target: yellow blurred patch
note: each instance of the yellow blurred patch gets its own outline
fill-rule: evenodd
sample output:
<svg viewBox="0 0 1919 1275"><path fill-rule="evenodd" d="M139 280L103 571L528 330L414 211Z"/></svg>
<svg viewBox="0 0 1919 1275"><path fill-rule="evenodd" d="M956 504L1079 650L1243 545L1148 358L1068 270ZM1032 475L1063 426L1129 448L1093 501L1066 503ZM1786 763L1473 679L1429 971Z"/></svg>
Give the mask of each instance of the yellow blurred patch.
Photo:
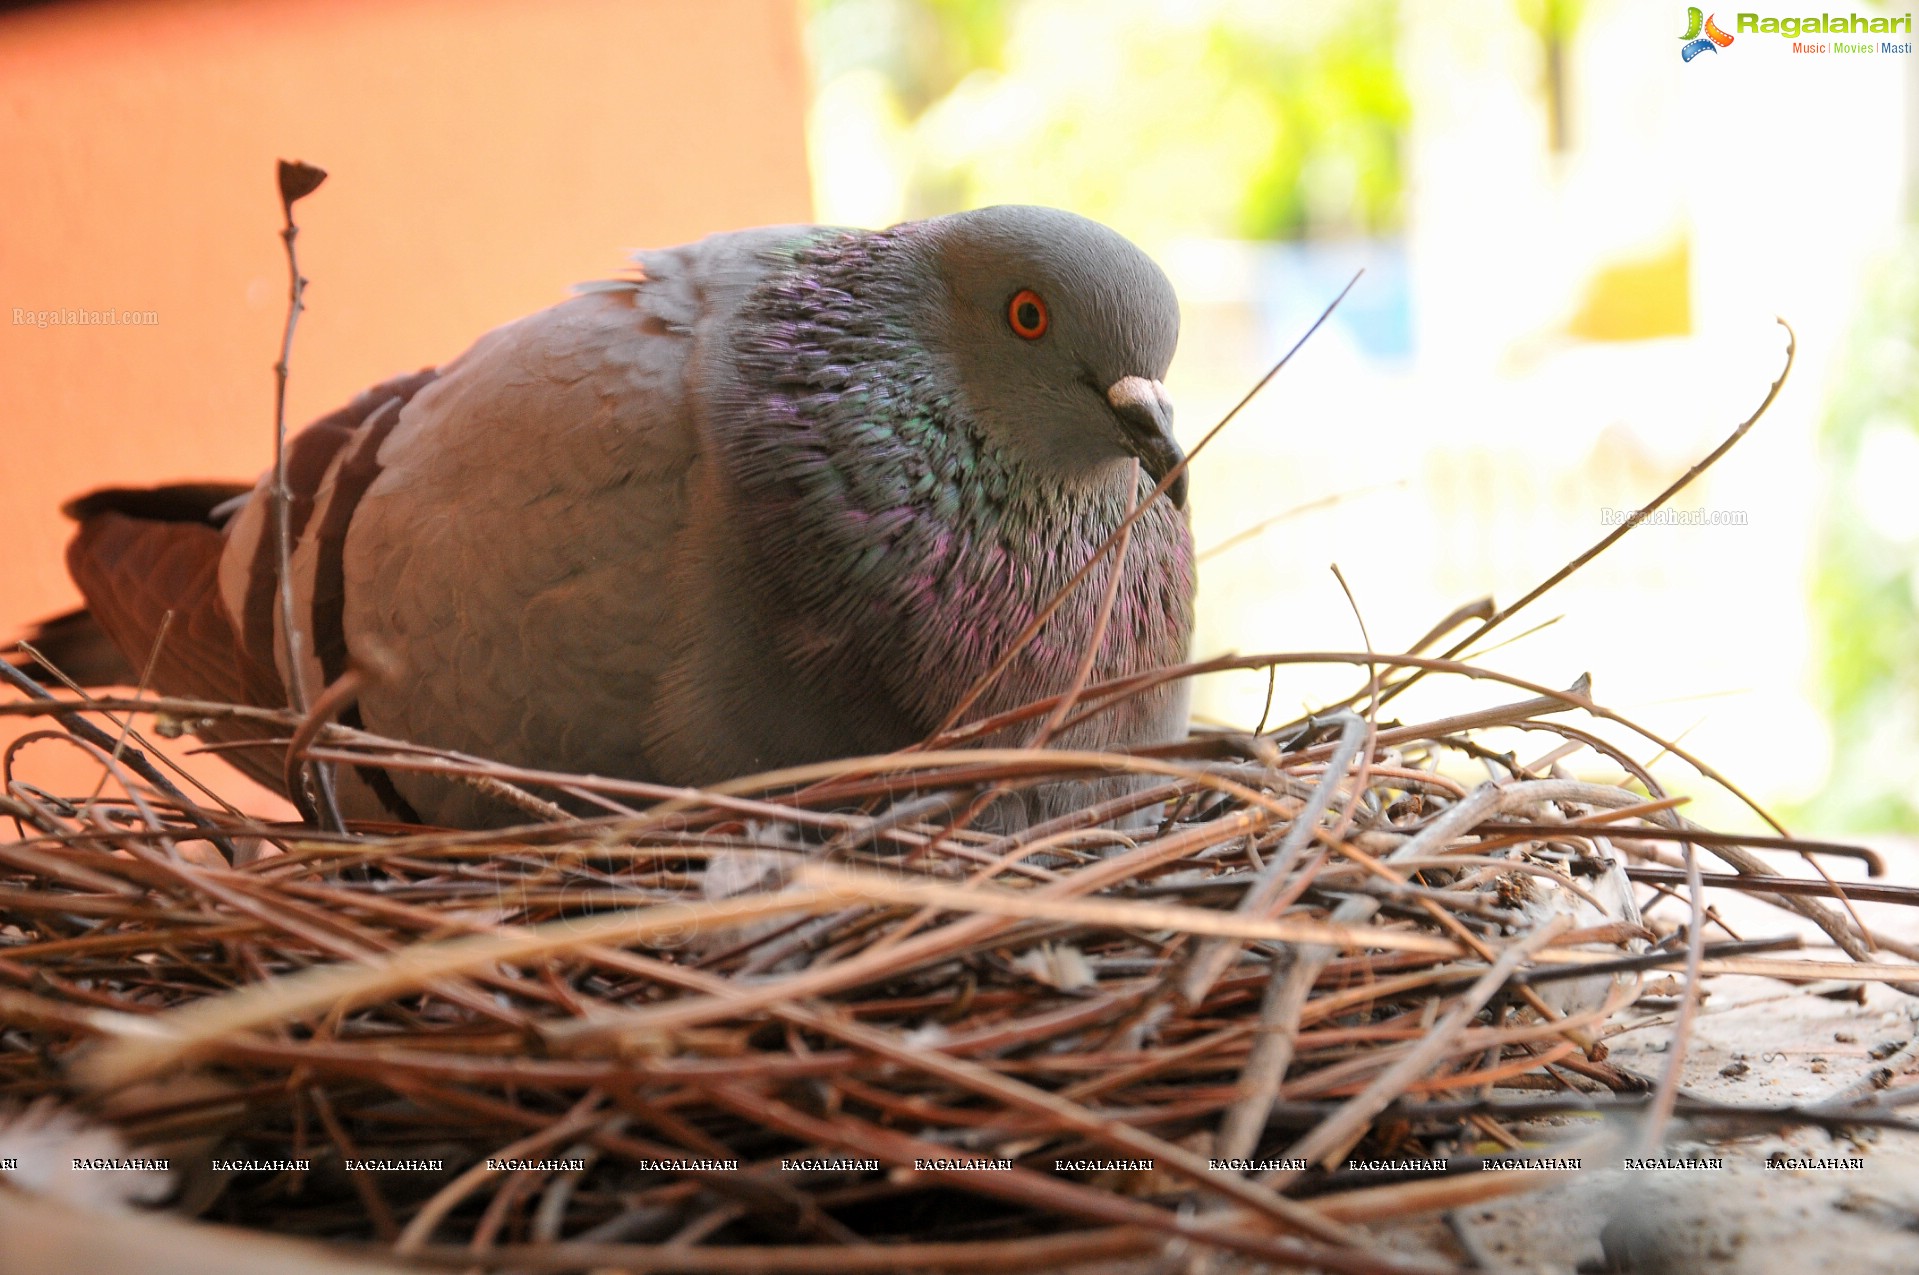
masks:
<svg viewBox="0 0 1919 1275"><path fill-rule="evenodd" d="M1601 267L1592 277L1568 326L1570 335L1596 341L1620 341L1690 334L1690 244L1682 237L1655 255L1623 260Z"/></svg>

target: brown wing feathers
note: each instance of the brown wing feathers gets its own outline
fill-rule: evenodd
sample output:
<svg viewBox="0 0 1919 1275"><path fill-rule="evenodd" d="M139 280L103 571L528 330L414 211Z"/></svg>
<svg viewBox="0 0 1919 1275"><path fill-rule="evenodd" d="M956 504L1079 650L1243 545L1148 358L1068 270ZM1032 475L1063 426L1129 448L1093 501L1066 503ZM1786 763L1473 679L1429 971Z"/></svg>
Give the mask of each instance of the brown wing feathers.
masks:
<svg viewBox="0 0 1919 1275"><path fill-rule="evenodd" d="M242 498L264 499L270 484L255 486L207 483L98 491L73 501L65 509L80 525L68 551L68 565L91 613L70 613L39 627L48 660L85 684L130 681L152 661L151 689L163 694L266 706L283 706L287 699L275 659L274 617L279 580L271 519L250 521L265 533L252 536L240 615L231 614L218 577ZM289 520L296 548L311 557L311 576L295 572L296 598L327 681L345 672L348 656L342 621L344 598L343 548L354 507L378 474L377 450L407 401L437 375L430 369L384 382L306 428L288 443ZM225 754L235 765L270 788L283 788L281 758L271 749L240 749ZM206 732L211 740L259 738L253 729L226 727ZM125 660L116 667L97 636L103 632ZM168 612L174 615L164 641L155 646Z"/></svg>

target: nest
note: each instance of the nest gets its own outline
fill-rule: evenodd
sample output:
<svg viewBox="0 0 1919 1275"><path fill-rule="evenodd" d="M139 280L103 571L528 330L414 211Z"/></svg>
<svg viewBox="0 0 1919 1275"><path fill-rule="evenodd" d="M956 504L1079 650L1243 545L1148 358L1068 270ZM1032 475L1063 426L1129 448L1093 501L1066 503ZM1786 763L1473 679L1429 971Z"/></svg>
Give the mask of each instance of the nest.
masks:
<svg viewBox="0 0 1919 1275"><path fill-rule="evenodd" d="M1262 734L1216 734L1133 756L957 746L1063 712L1049 700L918 750L688 790L517 770L262 711L183 701L25 699L0 710L47 715L102 768L99 792L52 795L9 773L4 805L20 835L0 847L0 1098L15 1110L0 1155L34 1129L110 1130L137 1157L167 1159L173 1210L317 1244L286 1269L326 1271L345 1259L493 1271L849 1271L1039 1269L1198 1245L1274 1265L1357 1271L1448 1269L1371 1248L1359 1225L1532 1187L1557 1175L1501 1158L1579 1152L1537 1121L1552 1112L1633 1111L1654 1127L1673 1108L1688 1013L1675 1024L1672 1075L1643 1078L1609 1065L1603 1040L1645 968L1908 980L1913 967L1785 960L1706 940L1708 889L1760 890L1863 959L1870 940L1855 917L1811 898L1828 880L1779 877L1760 856L1868 851L1691 826L1641 764L1563 714L1614 717L1582 692L1527 691L1467 717L1401 726L1346 709ZM434 769L519 802L533 823L500 832L270 826L183 794L125 724L137 709L175 726L239 712L278 724L311 760ZM1009 834L975 831L971 818L1009 790L1131 771L1131 790ZM85 1239L151 1252L150 1215L84 1213ZM1628 876L1692 908L1664 937L1641 922ZM1571 779L1560 761L1590 748L1637 778L1637 789ZM1507 727L1547 741L1532 763L1479 742ZM1171 674L1370 657L1337 654L1220 661ZM1376 665L1397 677L1483 669L1400 656ZM1139 683L1088 688L1071 709L1086 714L1141 690ZM1694 849L1732 870L1705 876Z"/></svg>

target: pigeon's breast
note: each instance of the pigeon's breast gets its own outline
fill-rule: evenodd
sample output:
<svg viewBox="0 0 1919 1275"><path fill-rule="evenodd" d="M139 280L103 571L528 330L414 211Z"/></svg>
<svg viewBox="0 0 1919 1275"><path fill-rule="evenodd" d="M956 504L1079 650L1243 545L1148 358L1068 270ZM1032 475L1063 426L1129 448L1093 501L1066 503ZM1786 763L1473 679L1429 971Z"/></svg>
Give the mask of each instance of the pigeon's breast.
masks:
<svg viewBox="0 0 1919 1275"><path fill-rule="evenodd" d="M931 668L947 667L955 671L941 682L964 680L967 688L986 675L1049 604L1060 603L979 703L981 716L1068 690L1090 650L1093 654L1087 686L1184 662L1191 640L1195 586L1192 544L1185 514L1162 499L1137 520L1123 559L1111 550L1075 584L1075 578L1113 534L1125 510L1118 502L1101 500L1025 509L1012 505L992 551L955 562L937 607L953 621L930 625L934 635L953 634L951 644L935 641L927 653ZM1148 693L1083 731L1081 742L1093 745L1132 742L1184 728L1163 725L1171 710L1172 694ZM926 705L942 718L966 691L941 688L948 703Z"/></svg>

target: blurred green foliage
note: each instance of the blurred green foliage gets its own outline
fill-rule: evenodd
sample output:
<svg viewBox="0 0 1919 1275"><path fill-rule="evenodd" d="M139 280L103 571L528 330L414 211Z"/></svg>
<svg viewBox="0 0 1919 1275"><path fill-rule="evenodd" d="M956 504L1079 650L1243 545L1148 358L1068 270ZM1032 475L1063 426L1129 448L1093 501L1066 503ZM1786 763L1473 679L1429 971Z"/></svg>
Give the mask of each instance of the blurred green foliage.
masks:
<svg viewBox="0 0 1919 1275"><path fill-rule="evenodd" d="M1832 774L1825 791L1801 813L1807 824L1863 831L1919 831L1919 491L1911 488L1919 472L1919 265L1919 234L1902 251L1889 255L1836 370L1822 441L1827 456L1821 539L1813 592L1821 640L1823 687L1835 739Z"/></svg>
<svg viewBox="0 0 1919 1275"><path fill-rule="evenodd" d="M1398 20L1393 0L1350 0L1306 6L1247 0L809 0L809 39L818 93L865 78L869 118L875 76L900 135L888 152L901 167L899 213L912 217L1009 200L1060 204L1132 231L1276 238L1382 232L1399 226L1404 178L1401 140L1409 104L1394 54ZM815 154L841 143L815 132Z"/></svg>

